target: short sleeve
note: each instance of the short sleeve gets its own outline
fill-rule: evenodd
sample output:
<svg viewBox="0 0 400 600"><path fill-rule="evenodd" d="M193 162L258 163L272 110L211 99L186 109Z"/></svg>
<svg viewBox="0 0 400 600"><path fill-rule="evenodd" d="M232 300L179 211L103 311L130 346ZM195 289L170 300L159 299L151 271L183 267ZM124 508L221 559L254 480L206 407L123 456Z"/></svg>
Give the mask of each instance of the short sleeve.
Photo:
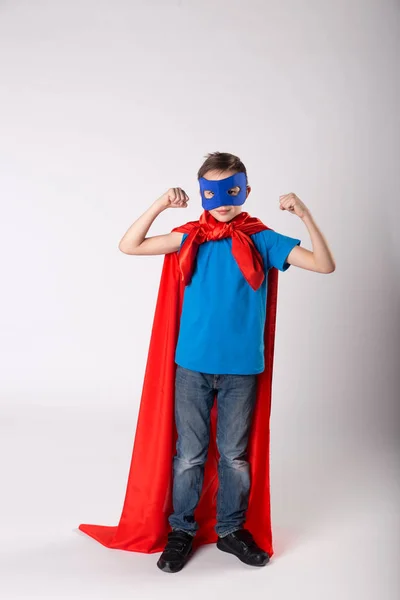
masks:
<svg viewBox="0 0 400 600"><path fill-rule="evenodd" d="M186 239L188 235L187 233L184 233L181 241L180 247L178 251L179 252L181 250L182 246Z"/></svg>
<svg viewBox="0 0 400 600"><path fill-rule="evenodd" d="M289 254L294 247L301 244L301 240L300 239L284 235L271 229L261 231L265 247L268 265L268 268L273 267L281 271L286 271L291 265L286 260Z"/></svg>

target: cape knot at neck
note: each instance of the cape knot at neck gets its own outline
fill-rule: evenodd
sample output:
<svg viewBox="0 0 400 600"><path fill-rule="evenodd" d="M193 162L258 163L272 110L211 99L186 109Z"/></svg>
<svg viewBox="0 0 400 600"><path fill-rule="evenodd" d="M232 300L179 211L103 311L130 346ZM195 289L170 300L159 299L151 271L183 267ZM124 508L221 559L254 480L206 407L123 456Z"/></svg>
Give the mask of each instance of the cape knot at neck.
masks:
<svg viewBox="0 0 400 600"><path fill-rule="evenodd" d="M188 223L188 237L179 252L178 258L182 279L186 286L190 283L195 266L196 256L199 248L204 242L219 240L230 237L232 241L232 254L242 274L252 288L256 290L260 287L265 278L263 260L251 237L251 235L268 228L259 219L251 217L248 213L242 212L231 221L227 223L219 222L208 212L204 211L197 222ZM177 230L183 231L179 227Z"/></svg>
<svg viewBox="0 0 400 600"><path fill-rule="evenodd" d="M231 237L233 232L233 223L218 223L217 225L211 228L206 228L205 234L207 241L214 241L222 239L227 237Z"/></svg>

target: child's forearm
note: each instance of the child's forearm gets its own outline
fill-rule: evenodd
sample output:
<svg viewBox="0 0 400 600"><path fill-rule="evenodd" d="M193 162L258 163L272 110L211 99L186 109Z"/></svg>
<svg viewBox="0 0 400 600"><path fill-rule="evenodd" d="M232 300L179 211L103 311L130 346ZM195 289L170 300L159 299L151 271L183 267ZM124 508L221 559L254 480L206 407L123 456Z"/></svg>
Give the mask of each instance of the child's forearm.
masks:
<svg viewBox="0 0 400 600"><path fill-rule="evenodd" d="M166 209L165 202L163 203L158 199L131 225L124 235L119 243L119 249L126 253L132 252L136 248L142 244L152 224L159 214Z"/></svg>
<svg viewBox="0 0 400 600"><path fill-rule="evenodd" d="M302 219L308 230L310 237L313 250L314 261L318 271L323 272L330 272L334 270L336 266L335 263L334 258L322 233L316 224L310 212L308 210Z"/></svg>

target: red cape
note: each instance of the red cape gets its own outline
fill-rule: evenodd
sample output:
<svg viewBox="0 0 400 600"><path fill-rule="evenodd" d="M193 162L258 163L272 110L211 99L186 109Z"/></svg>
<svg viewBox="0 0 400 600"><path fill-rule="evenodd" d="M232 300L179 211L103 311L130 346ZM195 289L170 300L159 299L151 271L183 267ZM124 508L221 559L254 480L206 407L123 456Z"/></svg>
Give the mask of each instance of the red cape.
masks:
<svg viewBox="0 0 400 600"><path fill-rule="evenodd" d="M178 252L165 255L156 305L143 386L125 498L119 524L115 526L80 524L78 528L108 548L147 553L161 552L164 548L170 528L167 518L172 511L172 464L177 436L174 421L175 352L178 336L184 289L178 262ZM272 267L268 270L266 318L264 335L265 347L265 370L257 376L257 397L248 449L248 458L250 465L251 487L245 525L252 532L257 543L272 557L273 552L271 528L269 463L270 443L270 417L278 280L278 270ZM199 526L193 546L216 542L217 536L214 529L216 510L216 496L218 487L216 434L217 402L215 402L211 414L211 427L210 444L205 468L203 488L195 516ZM189 232L197 220L176 228L172 231ZM256 230L269 229L263 225Z"/></svg>

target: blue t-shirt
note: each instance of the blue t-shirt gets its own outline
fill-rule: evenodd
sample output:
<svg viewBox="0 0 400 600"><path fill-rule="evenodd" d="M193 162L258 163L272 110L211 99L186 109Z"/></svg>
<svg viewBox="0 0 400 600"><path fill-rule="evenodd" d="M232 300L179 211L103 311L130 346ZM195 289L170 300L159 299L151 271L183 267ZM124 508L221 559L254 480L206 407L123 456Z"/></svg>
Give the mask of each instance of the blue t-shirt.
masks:
<svg viewBox="0 0 400 600"><path fill-rule="evenodd" d="M285 272L289 267L286 258L295 245L301 245L301 240L281 234L270 229L250 235L263 260L266 277L258 290L253 290L242 274L231 251L232 241L230 237L219 240L204 242L199 246L191 282L185 287L175 359L176 364L191 370L212 374L257 374L264 371L264 331L265 325L268 270L273 267ZM183 235L181 248L187 238L187 234Z"/></svg>

